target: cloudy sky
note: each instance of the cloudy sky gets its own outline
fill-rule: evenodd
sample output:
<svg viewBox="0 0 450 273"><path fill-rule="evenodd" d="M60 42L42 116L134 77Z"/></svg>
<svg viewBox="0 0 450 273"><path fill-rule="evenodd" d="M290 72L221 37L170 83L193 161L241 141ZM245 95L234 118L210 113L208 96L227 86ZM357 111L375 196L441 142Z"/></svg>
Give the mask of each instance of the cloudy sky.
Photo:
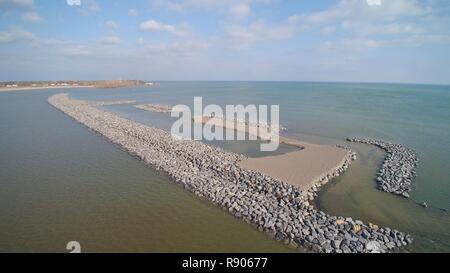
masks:
<svg viewBox="0 0 450 273"><path fill-rule="evenodd" d="M13 80L80 79L111 79L126 78L156 80L265 80L397 82L450 83L450 1L446 0L201 0L139 0L135 1L103 0L0 0L0 81Z"/></svg>

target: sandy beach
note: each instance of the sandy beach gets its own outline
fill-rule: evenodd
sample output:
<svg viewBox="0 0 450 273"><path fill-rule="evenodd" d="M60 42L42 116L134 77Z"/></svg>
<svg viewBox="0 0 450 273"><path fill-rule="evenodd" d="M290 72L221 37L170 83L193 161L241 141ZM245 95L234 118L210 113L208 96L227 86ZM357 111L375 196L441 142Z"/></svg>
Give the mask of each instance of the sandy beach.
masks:
<svg viewBox="0 0 450 273"><path fill-rule="evenodd" d="M326 177L332 177L335 172L344 165L349 156L349 151L339 147L328 145L322 145L309 143L276 135L281 143L300 148L300 151L296 151L281 155L246 159L238 164L243 168L259 172L302 189L308 189ZM279 133L279 128L272 128L266 124L259 124L241 121L236 121L227 122L226 118L220 117L194 116L193 121L201 124L229 129L248 134L264 141L272 139L275 135ZM170 108L166 106L150 104L134 106L140 109L155 112L170 112Z"/></svg>
<svg viewBox="0 0 450 273"><path fill-rule="evenodd" d="M260 172L282 181L286 182L297 187L305 189L311 187L323 177L333 173L344 164L348 151L344 149L333 146L302 143L303 149L299 151L296 151L281 155L256 158L249 158L240 162L240 166L244 168ZM290 140L285 138L283 140Z"/></svg>
<svg viewBox="0 0 450 273"><path fill-rule="evenodd" d="M279 136L280 143L297 147L302 150L296 151L281 155L246 159L239 163L241 167L259 172L303 189L308 189L318 182L324 177L330 176L345 164L349 151L335 146L313 144L290 138ZM273 129L267 125L237 122L228 125L223 118L215 117L194 117L194 122L230 129L256 136L262 140L268 140L274 137L279 131L277 128Z"/></svg>

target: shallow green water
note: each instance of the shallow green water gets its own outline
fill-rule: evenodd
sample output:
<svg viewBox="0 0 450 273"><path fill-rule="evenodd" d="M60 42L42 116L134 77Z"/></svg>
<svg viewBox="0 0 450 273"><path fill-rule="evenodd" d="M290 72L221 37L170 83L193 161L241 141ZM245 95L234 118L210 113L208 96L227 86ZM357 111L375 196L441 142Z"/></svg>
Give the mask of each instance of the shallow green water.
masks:
<svg viewBox="0 0 450 273"><path fill-rule="evenodd" d="M92 251L292 251L218 209L192 196L169 181L165 176L155 172L55 110L46 104L46 97L53 92L37 91L0 94L0 125L2 129L0 163L5 166L0 175L0 214L5 220L0 223L0 251L60 250L68 240L80 240L85 248ZM140 103L192 104L194 96L203 96L205 104L280 104L281 123L287 127L289 136L312 142L337 144L347 137L371 137L405 144L416 150L421 160L411 201L376 190L373 178L383 155L382 150L359 144L351 145L360 157L345 174L324 188L318 201L318 206L333 214L358 218L411 233L416 241L406 251L437 251L450 252L450 218L448 213L439 209L450 209L450 124L450 88L441 86L372 84L299 83L164 83L152 88L101 90L79 90L69 91L74 98L93 100L136 100ZM170 128L171 120L166 115L138 110L129 105L117 105L104 108L122 116L165 129ZM212 143L226 149L254 156L268 155L258 151L258 143ZM430 208L424 209L415 203L427 201ZM290 151L289 147L282 147L278 153ZM19 106L26 105L26 111L19 110Z"/></svg>

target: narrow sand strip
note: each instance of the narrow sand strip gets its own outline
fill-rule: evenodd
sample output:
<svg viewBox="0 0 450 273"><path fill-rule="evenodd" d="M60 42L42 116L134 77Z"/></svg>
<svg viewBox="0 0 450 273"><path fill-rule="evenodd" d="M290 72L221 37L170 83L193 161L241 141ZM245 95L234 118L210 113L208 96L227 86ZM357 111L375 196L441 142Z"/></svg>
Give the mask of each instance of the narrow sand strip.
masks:
<svg viewBox="0 0 450 273"><path fill-rule="evenodd" d="M172 106L153 104L141 104L139 105L135 105L134 107L139 109L152 112L165 113L170 113L172 109Z"/></svg>
<svg viewBox="0 0 450 273"><path fill-rule="evenodd" d="M279 137L280 144L281 143L301 148L302 150L281 155L246 159L239 163L241 167L259 172L303 189L308 189L325 177L333 177L335 172L343 166L349 155L349 151L335 146L313 144L297 140L284 137ZM235 122L231 124L227 124L223 118L213 117L194 117L194 122L201 123L233 130L250 134L264 140L268 140L278 133L277 129L273 130L269 125L262 124Z"/></svg>
<svg viewBox="0 0 450 273"><path fill-rule="evenodd" d="M245 121L237 120L230 120L223 117L194 116L193 121L196 123L201 123L206 125L218 127L226 129L234 130L237 132L245 133L250 135L258 139L264 140L268 140L273 139L274 136L279 134L281 128L276 128L272 127L268 124L264 123L257 123Z"/></svg>
<svg viewBox="0 0 450 273"><path fill-rule="evenodd" d="M134 100L124 100L122 101L100 101L96 102L96 101L89 103L93 106L107 106L118 105L129 104L133 104L137 102Z"/></svg>

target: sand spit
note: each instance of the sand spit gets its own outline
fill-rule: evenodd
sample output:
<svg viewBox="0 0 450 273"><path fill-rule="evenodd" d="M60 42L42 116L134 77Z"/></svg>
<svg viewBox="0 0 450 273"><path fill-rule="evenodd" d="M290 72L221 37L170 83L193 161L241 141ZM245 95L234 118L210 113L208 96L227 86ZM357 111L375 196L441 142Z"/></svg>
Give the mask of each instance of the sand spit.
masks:
<svg viewBox="0 0 450 273"><path fill-rule="evenodd" d="M196 123L206 124L210 126L221 127L219 128L229 129L248 134L255 136L255 138L263 140L270 140L274 132L278 133L280 131L285 129L283 128L281 129L277 128L273 128L269 125L264 123L255 123L243 121L237 119L230 121L227 120L226 117L218 116L194 116L192 120ZM143 110L152 112L167 113L171 113L172 109L171 106L155 104L143 104L139 105L135 105L136 108Z"/></svg>
<svg viewBox="0 0 450 273"><path fill-rule="evenodd" d="M418 158L416 152L413 150L400 144L395 144L378 140L369 139L349 138L348 142L354 142L374 145L386 151L386 155L384 161L378 172L378 176L376 179L379 190L409 198L409 193L412 189L412 181L416 175L416 170L418 162Z"/></svg>
<svg viewBox="0 0 450 273"><path fill-rule="evenodd" d="M172 106L153 104L141 104L139 105L135 105L134 107L142 110L154 112L163 113L170 113L172 109Z"/></svg>
<svg viewBox="0 0 450 273"><path fill-rule="evenodd" d="M168 132L129 120L99 109L83 101L69 99L68 94L60 94L49 97L49 103L82 124L106 138L134 156L141 159L148 165L165 172L177 183L199 196L226 210L236 217L253 225L278 240L295 245L301 245L319 252L383 252L412 243L411 236L393 229L381 227L350 218L332 216L317 210L307 202L309 192L261 173L241 168L238 163L246 158L241 155L224 151L224 150L195 141L173 139Z"/></svg>
<svg viewBox="0 0 450 273"><path fill-rule="evenodd" d="M246 159L238 164L243 168L259 172L279 180L284 181L299 188L307 190L318 184L322 185L338 175L347 169L352 159L356 159L356 155L347 149L335 146L314 144L279 136L280 143L300 148L301 150L281 155ZM194 122L201 123L252 134L262 140L271 140L273 133L279 133L279 128L272 128L267 124L260 124L237 121L227 124L225 118L221 117L194 117Z"/></svg>
<svg viewBox="0 0 450 273"><path fill-rule="evenodd" d="M206 125L213 126L233 130L253 136L257 139L270 141L268 140L274 139L274 136L278 137L279 133L287 128L281 127L283 126L277 127L271 126L270 124L266 123L251 122L244 120L237 119L231 120L226 117L222 116L194 116L193 121L196 123L201 123Z"/></svg>
<svg viewBox="0 0 450 273"><path fill-rule="evenodd" d="M244 168L263 173L279 180L284 181L297 187L307 190L319 183L324 184L347 169L351 161L356 158L355 154L348 150L334 146L312 144L282 137L279 142L301 148L301 151L296 151L281 155L258 158L250 158L240 162L240 166Z"/></svg>

